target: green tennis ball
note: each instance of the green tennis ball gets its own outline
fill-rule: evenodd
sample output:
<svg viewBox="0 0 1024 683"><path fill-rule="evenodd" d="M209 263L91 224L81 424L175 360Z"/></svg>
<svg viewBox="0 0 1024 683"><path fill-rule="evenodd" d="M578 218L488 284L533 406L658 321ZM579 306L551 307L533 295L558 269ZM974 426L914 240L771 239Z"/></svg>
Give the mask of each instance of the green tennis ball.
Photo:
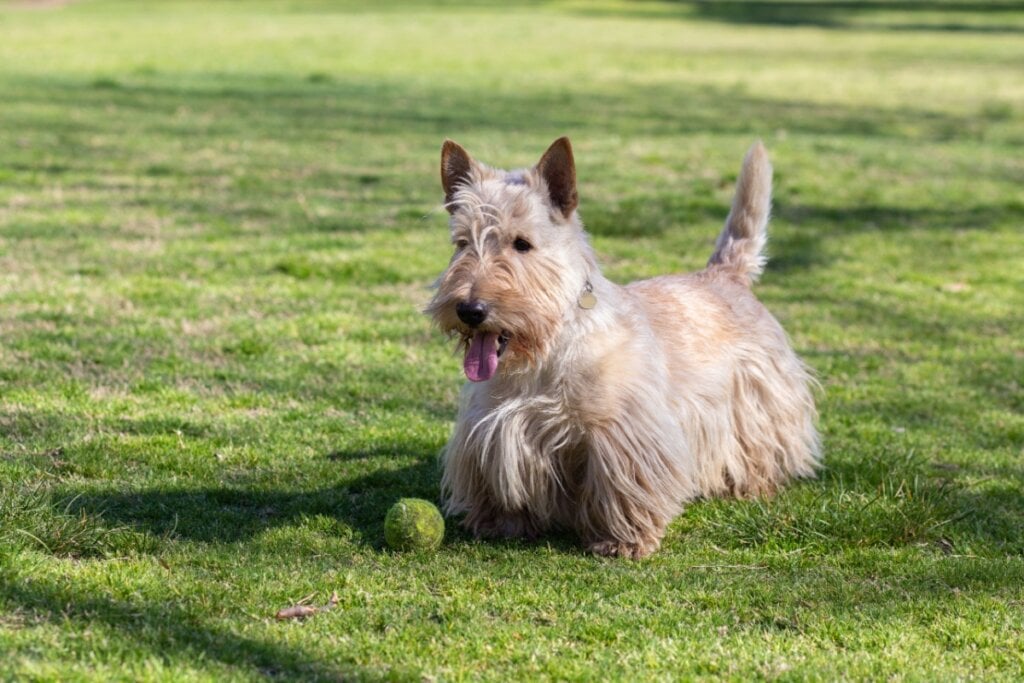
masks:
<svg viewBox="0 0 1024 683"><path fill-rule="evenodd" d="M444 521L437 507L429 501L416 498L403 498L393 505L387 513L384 524L386 542L392 548L398 550L434 550L440 545L444 535Z"/></svg>

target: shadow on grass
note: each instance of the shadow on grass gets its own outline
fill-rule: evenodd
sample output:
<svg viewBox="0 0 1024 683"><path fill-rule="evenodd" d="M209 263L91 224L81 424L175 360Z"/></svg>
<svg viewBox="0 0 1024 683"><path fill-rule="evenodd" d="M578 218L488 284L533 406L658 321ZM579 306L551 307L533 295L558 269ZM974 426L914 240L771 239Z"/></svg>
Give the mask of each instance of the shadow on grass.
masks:
<svg viewBox="0 0 1024 683"><path fill-rule="evenodd" d="M798 229L780 232L769 226L769 272L786 272L827 266L834 260L823 252L820 243L830 239L863 232L877 232L880 239L894 239L894 235L910 231L941 233L965 231L982 231L1024 221L1024 204L1014 201L998 204L963 206L958 208L938 207L917 208L864 204L845 206L828 206L804 203L776 198L772 208L773 219L792 223ZM716 196L700 196L701 188L688 188L686 192L630 195L612 206L586 213L586 229L592 235L606 237L658 237L698 223L722 223L728 212L728 205ZM710 245L716 235L713 229L706 238Z"/></svg>
<svg viewBox="0 0 1024 683"><path fill-rule="evenodd" d="M414 464L394 468L376 461L394 457L394 450L376 452L366 449L352 452L336 451L325 456L341 470L348 461L361 460L360 469L375 468L367 474L347 478L342 474L334 476L340 482L320 488L284 491L263 485L205 486L192 488L160 487L132 492L114 491L108 493L60 491L55 495L58 500L72 500L71 512L88 514L113 527L129 526L157 536L212 543L233 543L246 540L273 528L299 524L305 517L320 516L336 519L351 531L353 540L367 547L383 549L383 519L388 508L401 497L416 497L436 501L439 495L436 453L416 453Z"/></svg>
<svg viewBox="0 0 1024 683"><path fill-rule="evenodd" d="M894 536L889 545L918 542L938 544L943 552L981 552L986 555L1024 556L1024 468L1001 468L995 481L993 469L981 464L956 465L942 461L930 461L916 455L913 450L905 451L894 445L895 451L880 447L881 455L853 460L842 457L832 457L822 475L822 486L833 491L849 490L872 494L871 502L861 505L852 519L843 520L843 524L869 521L861 533L874 534L889 528L918 532L902 538ZM950 538L969 547L954 547ZM962 483L965 478L972 483Z"/></svg>
<svg viewBox="0 0 1024 683"><path fill-rule="evenodd" d="M833 226L836 232L845 233L867 230L901 231L915 229L941 232L955 230L984 230L1001 223L1012 223L1024 218L1024 203L1012 200L1002 204L963 206L957 208L941 207L914 208L865 204L858 204L854 206L829 206L775 201L773 215L796 223L815 225L821 224Z"/></svg>
<svg viewBox="0 0 1024 683"><path fill-rule="evenodd" d="M891 0L841 1L791 0L676 0L675 4L688 11L687 15L703 19L733 23L787 26L808 26L831 29L858 29L908 31L930 31L996 33L1018 33L1024 31L1020 18L1013 15L1021 10L1021 3L1011 0L1000 2L922 2Z"/></svg>
<svg viewBox="0 0 1024 683"><path fill-rule="evenodd" d="M365 670L351 665L333 666L305 653L298 648L282 645L271 640L246 637L232 632L229 628L213 625L176 603L168 601L156 603L139 599L121 600L102 595L89 595L70 587L34 580L12 581L3 576L5 584L1 595L22 610L29 610L56 624L76 623L101 626L117 631L119 635L134 642L152 656L161 657L173 656L177 661L212 661L240 669L262 678L307 681L375 680L420 679L410 672L404 677L393 672L384 673Z"/></svg>
<svg viewBox="0 0 1024 683"><path fill-rule="evenodd" d="M44 127L48 136L60 135L62 148L77 167L94 155L88 143L92 136L115 130L185 141L191 147L216 141L266 138L289 144L337 146L343 140L338 133L377 134L393 137L396 130L406 136L419 133L438 140L445 135L471 136L477 131L523 132L545 144L553 134L615 131L619 134L730 134L759 135L780 129L805 134L931 140L952 140L980 134L989 121L981 111L978 116L943 113L919 107L883 108L868 104L849 106L783 98L769 99L750 95L742 85L723 87L687 84L644 86L620 82L606 88L495 90L482 98L478 89L451 84L443 88L413 81L361 79L341 76L325 84L309 84L301 74L244 78L210 73L182 85L163 81L158 77L134 77L116 90L98 89L78 80L9 77L10 93L23 107L4 116L7 126L25 132ZM365 168L347 169L352 185L364 186L372 174L374 185L388 179ZM162 175L215 173L208 163L187 170L161 163ZM76 111L75 120L39 118L32 114L40 108ZM276 175L272 180L249 178L264 185L254 189L273 191L284 179ZM139 174L150 175L154 166L149 159L139 159ZM14 158L9 165L16 170L40 170ZM60 172L70 172L73 163L67 160ZM235 150L229 146L221 151L230 156Z"/></svg>
<svg viewBox="0 0 1024 683"><path fill-rule="evenodd" d="M880 239L892 239L892 235L914 230L935 233L966 231L982 231L1024 220L1024 204L1012 201L1002 204L967 206L952 209L945 207L911 208L896 206L867 205L845 206L826 206L784 201L780 199L773 204L773 217L799 226L799 231L780 234L771 231L769 271L782 273L829 265L832 261L821 249L822 241L835 237L864 232L877 232Z"/></svg>
<svg viewBox="0 0 1024 683"><path fill-rule="evenodd" d="M956 523L954 531L975 542L1006 554L1019 557L1024 556L1024 536L1021 532L1024 527L1024 470L1019 470L1007 481L992 483L983 482L975 488L959 491L957 495L957 505L969 513Z"/></svg>
<svg viewBox="0 0 1024 683"><path fill-rule="evenodd" d="M334 518L344 526L338 532L352 531L350 540L365 548L379 551L385 548L383 522L386 512L399 498L415 497L438 502L440 475L435 455L423 453L413 465L387 469L381 467L365 475L352 478L340 484L306 491L283 491L259 487L156 488L132 492L114 491L109 493L58 491L54 497L54 510L65 508L71 513L84 515L109 528L129 528L159 537L220 544L245 542L273 528L299 526L312 517ZM568 553L583 553L578 537L570 532L554 530L538 540ZM349 452L336 451L325 456L332 462L367 461L395 455L390 449L385 451L363 450ZM458 519L447 519L445 543L473 542L471 535L460 527ZM514 539L487 541L497 546L520 547L531 542Z"/></svg>
<svg viewBox="0 0 1024 683"><path fill-rule="evenodd" d="M695 503L680 522L704 541L723 548L799 549L803 551L832 553L859 548L927 548L937 555L974 554L987 558L1024 555L1024 511L1024 471L1002 472L998 481L989 480L990 472L983 466L963 466L926 459L897 442L882 439L854 459L841 451L827 455L819 479L797 484L778 497L743 501L716 499Z"/></svg>
<svg viewBox="0 0 1024 683"><path fill-rule="evenodd" d="M820 480L778 498L751 502L710 500L718 520L710 522L711 532L724 547L785 543L832 548L873 546L890 547L942 543L950 536L982 553L1024 554L1024 470L1013 468L993 472L983 467L931 461L895 443L880 442L869 451L874 455L853 460L838 453L828 459ZM159 487L134 492L57 489L52 496L53 511L91 519L93 524L110 529L126 528L149 536L216 544L244 543L272 529L308 525L313 518L334 519L343 526L328 532L347 534L353 543L371 550L383 550L383 521L386 511L400 497L417 497L437 502L439 473L434 453L419 453L412 465L385 467L378 460L394 456L392 449L331 452L324 457L340 466L354 462L373 471L319 488L285 491L263 484L229 486ZM538 540L571 555L583 552L579 539L572 532L553 530ZM446 544L469 542L471 537L453 520L447 520ZM102 536L85 535L81 549L72 543L60 555L94 555L93 543ZM507 548L523 547L523 541L487 542ZM965 477L980 483L962 484Z"/></svg>

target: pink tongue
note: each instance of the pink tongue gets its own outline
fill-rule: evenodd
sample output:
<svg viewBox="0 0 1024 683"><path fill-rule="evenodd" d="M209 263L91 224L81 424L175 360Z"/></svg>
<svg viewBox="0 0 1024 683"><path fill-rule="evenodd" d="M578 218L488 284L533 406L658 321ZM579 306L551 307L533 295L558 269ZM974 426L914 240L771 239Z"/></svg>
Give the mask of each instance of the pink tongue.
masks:
<svg viewBox="0 0 1024 683"><path fill-rule="evenodd" d="M491 332L477 332L471 341L464 360L464 369L466 376L470 381L477 382L486 381L492 377L498 365L497 344L497 333Z"/></svg>

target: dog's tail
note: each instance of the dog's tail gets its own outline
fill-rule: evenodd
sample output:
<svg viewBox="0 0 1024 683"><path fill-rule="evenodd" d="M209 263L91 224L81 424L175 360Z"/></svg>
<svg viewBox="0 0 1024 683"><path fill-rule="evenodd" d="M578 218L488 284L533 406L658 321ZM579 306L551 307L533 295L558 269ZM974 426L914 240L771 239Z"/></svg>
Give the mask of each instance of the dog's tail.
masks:
<svg viewBox="0 0 1024 683"><path fill-rule="evenodd" d="M733 271L749 284L757 279L763 271L767 258L764 253L771 202L772 169L764 146L759 140L750 148L744 160L732 205L723 230L716 241L716 248L708 263L708 267L715 266Z"/></svg>

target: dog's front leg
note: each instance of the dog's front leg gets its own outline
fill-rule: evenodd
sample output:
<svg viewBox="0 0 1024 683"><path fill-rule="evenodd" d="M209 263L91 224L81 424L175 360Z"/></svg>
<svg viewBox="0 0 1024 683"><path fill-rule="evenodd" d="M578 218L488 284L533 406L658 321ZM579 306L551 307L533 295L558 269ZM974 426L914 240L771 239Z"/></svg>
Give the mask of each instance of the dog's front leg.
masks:
<svg viewBox="0 0 1024 683"><path fill-rule="evenodd" d="M535 519L526 511L505 511L498 509L493 503L484 503L469 511L462 522L463 526L477 538L524 538L530 540L536 539L540 534L540 529Z"/></svg>
<svg viewBox="0 0 1024 683"><path fill-rule="evenodd" d="M590 430L587 440L586 467L578 502L577 530L588 544L588 549L596 554L637 559L649 555L658 549L668 523L681 511L683 502L695 496L695 488L682 434L669 429L668 433L657 429L656 425L616 424Z"/></svg>
<svg viewBox="0 0 1024 683"><path fill-rule="evenodd" d="M520 444L518 451L492 434L493 429L478 426L486 412L467 402L467 406L460 414L455 431L442 456L443 475L441 484L444 513L449 516L465 515L460 524L478 538L537 538L543 529L535 510L529 506L534 496L542 496L545 490L536 491L538 481L545 481L536 477L525 480L519 476L521 469L508 464L522 457L520 439L505 439L514 445Z"/></svg>

